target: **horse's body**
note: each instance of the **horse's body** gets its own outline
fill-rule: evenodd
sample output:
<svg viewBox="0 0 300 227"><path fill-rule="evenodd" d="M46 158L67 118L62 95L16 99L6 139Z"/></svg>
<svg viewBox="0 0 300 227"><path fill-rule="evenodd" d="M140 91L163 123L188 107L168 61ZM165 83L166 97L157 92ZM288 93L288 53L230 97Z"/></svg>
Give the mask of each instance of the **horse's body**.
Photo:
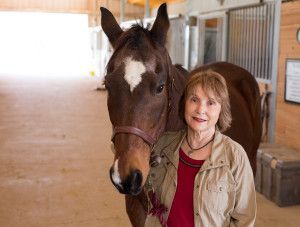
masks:
<svg viewBox="0 0 300 227"><path fill-rule="evenodd" d="M114 49L114 52L107 66L107 74L105 78L105 85L108 91L108 106L109 114L114 130L113 140L116 152L113 166L110 170L111 181L119 191L125 195L127 213L133 226L143 226L146 217L147 201L142 189L149 172L149 164L151 147L164 131L172 131L182 129L185 125L179 117L179 104L184 88L188 73L182 67L172 65L170 58L164 46L169 25L168 17L165 3L159 8L157 17L151 30L145 29L137 25L124 32L119 26L111 13L106 8L101 8L102 16L102 28L107 35ZM225 134L241 144L246 150L254 172L255 172L255 158L261 135L260 106L258 84L249 72L235 65L224 62L199 67L196 71L211 69L221 74L226 80L228 86L233 120L231 128Z"/></svg>

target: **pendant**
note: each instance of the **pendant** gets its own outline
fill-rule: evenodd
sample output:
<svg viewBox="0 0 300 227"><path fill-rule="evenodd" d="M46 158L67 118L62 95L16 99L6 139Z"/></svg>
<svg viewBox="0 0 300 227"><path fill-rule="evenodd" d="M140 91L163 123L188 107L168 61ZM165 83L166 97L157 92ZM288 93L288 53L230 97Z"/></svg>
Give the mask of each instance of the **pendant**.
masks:
<svg viewBox="0 0 300 227"><path fill-rule="evenodd" d="M189 157L190 156L192 155L194 151L192 150L191 150L187 152Z"/></svg>

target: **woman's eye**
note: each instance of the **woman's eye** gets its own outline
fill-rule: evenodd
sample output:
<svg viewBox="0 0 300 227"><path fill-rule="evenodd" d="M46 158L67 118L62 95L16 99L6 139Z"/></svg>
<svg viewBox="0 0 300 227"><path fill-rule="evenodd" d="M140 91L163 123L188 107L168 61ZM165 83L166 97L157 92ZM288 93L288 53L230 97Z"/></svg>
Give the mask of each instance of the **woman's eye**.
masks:
<svg viewBox="0 0 300 227"><path fill-rule="evenodd" d="M208 105L214 105L216 103L214 101L210 100L208 101Z"/></svg>
<svg viewBox="0 0 300 227"><path fill-rule="evenodd" d="M196 97L192 97L191 100L193 102L197 102L197 98Z"/></svg>
<svg viewBox="0 0 300 227"><path fill-rule="evenodd" d="M157 95L158 94L162 92L164 88L165 85L163 84L159 86L158 86L156 90Z"/></svg>

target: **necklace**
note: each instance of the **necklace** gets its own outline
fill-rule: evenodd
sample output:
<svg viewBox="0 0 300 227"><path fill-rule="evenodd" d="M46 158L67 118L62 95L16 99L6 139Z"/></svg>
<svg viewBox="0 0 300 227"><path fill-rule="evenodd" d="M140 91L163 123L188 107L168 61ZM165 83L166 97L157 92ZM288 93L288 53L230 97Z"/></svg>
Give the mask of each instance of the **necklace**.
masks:
<svg viewBox="0 0 300 227"><path fill-rule="evenodd" d="M186 139L188 146L192 149L187 152L189 156L194 152L194 151L199 150L205 147L211 142L212 142L214 138L214 134L213 136L207 143L198 148L193 148L190 144L188 140L188 138L186 134Z"/></svg>

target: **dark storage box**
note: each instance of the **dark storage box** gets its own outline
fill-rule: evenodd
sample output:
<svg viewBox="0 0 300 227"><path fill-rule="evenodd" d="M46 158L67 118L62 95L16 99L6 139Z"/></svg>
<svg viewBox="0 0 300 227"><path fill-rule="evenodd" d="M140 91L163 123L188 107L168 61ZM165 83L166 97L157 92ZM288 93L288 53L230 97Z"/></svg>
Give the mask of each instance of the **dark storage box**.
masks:
<svg viewBox="0 0 300 227"><path fill-rule="evenodd" d="M300 204L300 152L293 150L283 146L271 145L264 145L259 148L257 159L257 172L255 181L256 185L256 189L279 206L284 206Z"/></svg>
<svg viewBox="0 0 300 227"><path fill-rule="evenodd" d="M266 143L261 143L257 152L256 163L256 170L255 183L256 191L262 193L262 187L263 181L262 183L263 175L265 175L267 174L264 174L263 169L266 169L261 165L263 165L262 160L263 153L268 152L266 153L270 152L269 153L277 149L283 148L282 147L282 146L274 144Z"/></svg>

